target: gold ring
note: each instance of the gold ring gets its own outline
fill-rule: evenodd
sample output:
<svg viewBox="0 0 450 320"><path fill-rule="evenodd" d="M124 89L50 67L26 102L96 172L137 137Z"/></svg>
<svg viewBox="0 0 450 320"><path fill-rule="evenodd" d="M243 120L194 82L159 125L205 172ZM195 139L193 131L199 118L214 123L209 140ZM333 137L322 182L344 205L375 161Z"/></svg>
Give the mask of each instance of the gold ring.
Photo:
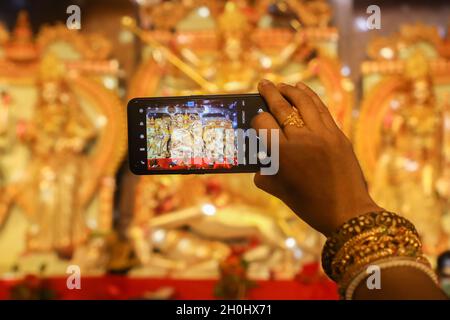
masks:
<svg viewBox="0 0 450 320"><path fill-rule="evenodd" d="M281 127L284 128L289 125L293 125L299 128L301 128L305 126L305 125L304 121L296 107L292 107L293 109L294 110L290 113L282 124Z"/></svg>

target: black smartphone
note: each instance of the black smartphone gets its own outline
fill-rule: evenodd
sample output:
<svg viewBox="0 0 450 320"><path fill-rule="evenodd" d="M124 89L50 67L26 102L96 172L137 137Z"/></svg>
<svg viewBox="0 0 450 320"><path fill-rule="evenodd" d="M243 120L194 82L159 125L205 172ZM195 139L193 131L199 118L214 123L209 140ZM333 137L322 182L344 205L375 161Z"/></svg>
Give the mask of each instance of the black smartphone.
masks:
<svg viewBox="0 0 450 320"><path fill-rule="evenodd" d="M269 110L263 98L258 94L235 94L233 95L215 95L137 98L130 100L127 107L128 125L128 145L130 170L137 175L166 174L238 173L243 172L257 172L263 165L259 158L259 148L249 146L248 132L252 131L250 124L253 117L259 113Z"/></svg>

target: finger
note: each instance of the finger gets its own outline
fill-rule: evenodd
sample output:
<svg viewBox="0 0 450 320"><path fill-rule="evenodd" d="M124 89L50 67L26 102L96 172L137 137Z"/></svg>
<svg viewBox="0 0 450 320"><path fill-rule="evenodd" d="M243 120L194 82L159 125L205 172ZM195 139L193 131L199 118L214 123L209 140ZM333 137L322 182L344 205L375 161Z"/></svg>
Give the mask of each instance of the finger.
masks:
<svg viewBox="0 0 450 320"><path fill-rule="evenodd" d="M296 84L297 88L305 92L313 100L317 107L322 119L326 125L330 126L337 127L337 125L334 120L334 119L329 111L329 110L320 98L314 91L305 84L301 82L300 82Z"/></svg>
<svg viewBox="0 0 450 320"><path fill-rule="evenodd" d="M253 118L251 122L251 126L258 131L261 129L267 129L268 131L268 139L267 146L270 147L271 135L271 130L278 130L279 134L279 138L281 142L282 141L286 140L285 134L284 133L275 119L270 113L266 112L262 112L257 115Z"/></svg>
<svg viewBox="0 0 450 320"><path fill-rule="evenodd" d="M306 92L295 87L285 84L281 84L278 86L282 95L293 105L298 109L303 118L305 123L310 129L315 130L320 129L323 125L322 119L314 102Z"/></svg>
<svg viewBox="0 0 450 320"><path fill-rule="evenodd" d="M255 174L254 178L254 182L257 187L262 190L268 193L277 197L278 197L283 194L282 188L280 184L276 182L276 178L277 177L273 176L261 175L259 172Z"/></svg>
<svg viewBox="0 0 450 320"><path fill-rule="evenodd" d="M266 79L260 81L258 85L258 89L260 93L263 97L267 103L271 114L272 114L278 123L278 124L282 125L285 120L293 111L292 106L281 94L274 84Z"/></svg>

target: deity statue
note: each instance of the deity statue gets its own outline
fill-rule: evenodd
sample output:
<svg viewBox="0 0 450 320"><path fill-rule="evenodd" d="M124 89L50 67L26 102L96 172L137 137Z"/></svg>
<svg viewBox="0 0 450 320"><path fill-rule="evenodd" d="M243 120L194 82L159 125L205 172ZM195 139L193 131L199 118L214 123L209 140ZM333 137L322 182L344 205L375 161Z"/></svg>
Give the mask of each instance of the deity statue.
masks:
<svg viewBox="0 0 450 320"><path fill-rule="evenodd" d="M217 16L216 41L219 47L217 51L218 55L208 59L198 55L188 47L181 45L178 50L182 59L178 57L176 53L160 42L154 37L150 36L137 27L133 19L126 17L122 20L123 25L135 33L154 50L160 51L166 60L176 68L200 86L200 90L190 89L190 93L198 91L211 93L224 92L247 92L254 89L259 78L266 78L276 81L296 82L307 79L313 75L309 69L285 77L281 76L279 71L289 63L294 55L300 52L303 57L310 54L312 50L306 43L304 36L300 31L300 21L292 19L290 25L294 31L294 35L287 45L273 56L266 53L259 48L252 35L257 28L251 24L248 18L235 1L227 1L221 14ZM186 94L182 90L173 94Z"/></svg>
<svg viewBox="0 0 450 320"><path fill-rule="evenodd" d="M273 199L267 198L262 202L260 191L246 193L241 190L252 187L240 179L236 179L234 184L222 176L208 177L188 177L181 179L175 176L167 176L160 179L153 177L152 184L145 184L146 193L136 190L146 196L138 199L142 202L135 204L137 211L128 231L142 266L136 273L167 275L179 277L218 277L218 266L228 255L236 243L248 247L245 256L250 266L250 277L266 279L271 277L280 278L292 278L298 271L303 261L314 260L319 240L313 240L305 230L300 231L298 244L292 242L292 247L286 245L286 234L295 234L285 223L283 215L288 213L290 209L284 208ZM309 244L300 244L302 237L308 238ZM282 260L284 267L279 270L280 264ZM299 254L303 256L301 262Z"/></svg>
<svg viewBox="0 0 450 320"><path fill-rule="evenodd" d="M143 53L145 58L130 85L129 97L148 95L183 95L217 93L244 93L256 90L257 83L261 78L292 83L309 79L324 97L330 97L330 110L337 117L337 121L348 133L351 89L347 90L333 49L337 38L336 30L328 25L327 12L331 13L324 0L303 1L298 7L294 1L193 1L188 6L181 0L166 5L150 4L151 12L138 26L132 18L123 17L123 25L134 33L147 45ZM238 242L250 246L245 257L249 264L250 275L261 279L276 278L292 279L305 261L317 260L322 238L303 223L280 201L255 188L251 175L227 175L211 177L169 175L141 177L136 187L133 217L128 230L142 264L142 272L159 270L163 276L187 276L206 277L217 276L218 266ZM231 123L222 119L209 119L200 131L195 129L196 119L189 119L190 125L185 125L183 115L173 118L180 123L170 128L191 145L197 137L211 144L193 143L211 157L233 162L234 155L232 149L222 145L225 134L231 133ZM149 159L160 153L160 142L156 139L149 141ZM147 129L153 132L163 131L155 119L149 117ZM170 7L177 7L174 16L166 17ZM231 137L225 136L225 141L232 141ZM210 210L202 211L205 204ZM177 143L176 139L168 143Z"/></svg>
<svg viewBox="0 0 450 320"><path fill-rule="evenodd" d="M437 183L442 172L442 138L443 118L439 107L436 102L429 70L427 58L420 51L416 51L406 60L405 73L405 88L395 99L389 112L385 117L383 126L381 151L377 163L371 190L375 199L382 207L395 212L400 212L406 217L414 222L423 238L425 250L432 252L441 242L441 220L443 212L443 201L437 189Z"/></svg>
<svg viewBox="0 0 450 320"><path fill-rule="evenodd" d="M115 174L125 152L126 142L124 114L123 107L110 84L118 75L118 63L110 59L109 42L100 36L76 32L61 24L43 26L34 37L26 12L20 12L14 30L3 34L0 26L0 236L4 241L0 241L0 249L6 253L0 256L0 274L14 265L24 272L35 272L40 264L48 265L47 273L65 273L65 267L72 256L72 264L78 264L80 257L92 258L112 226L115 183Z"/></svg>
<svg viewBox="0 0 450 320"><path fill-rule="evenodd" d="M70 257L75 246L83 241L87 236L86 227L79 200L83 179L89 176L90 167L85 157L86 148L95 137L95 128L82 109L64 77L64 66L56 57L49 55L43 59L40 68L40 74L38 88L39 95L34 115L22 136L23 141L28 144L31 154L31 160L22 189L18 196L26 206L30 224L27 236L27 249L33 251L55 251L62 257Z"/></svg>
<svg viewBox="0 0 450 320"><path fill-rule="evenodd" d="M8 130L10 126L11 116L11 97L7 90L0 88L0 155L5 152L6 152L10 144L10 135L8 134ZM0 170L0 186L2 185L3 175Z"/></svg>

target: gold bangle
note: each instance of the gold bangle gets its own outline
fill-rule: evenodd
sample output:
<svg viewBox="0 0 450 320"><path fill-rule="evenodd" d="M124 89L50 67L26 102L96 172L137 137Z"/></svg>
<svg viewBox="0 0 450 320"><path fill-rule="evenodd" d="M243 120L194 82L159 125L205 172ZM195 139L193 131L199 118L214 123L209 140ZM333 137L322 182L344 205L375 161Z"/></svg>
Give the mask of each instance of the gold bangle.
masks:
<svg viewBox="0 0 450 320"><path fill-rule="evenodd" d="M379 212L371 212L351 219L343 225L328 238L324 246L322 253L322 265L326 274L332 279L336 281L336 276L333 275L332 264L335 257L339 250L351 239L363 233L371 231L377 228L381 228L385 231L392 233L401 233L409 230L418 237L417 232L413 224L406 219L393 213L385 211Z"/></svg>
<svg viewBox="0 0 450 320"><path fill-rule="evenodd" d="M372 255L381 250L390 249L392 256L414 256L421 252L421 243L419 238L414 233L409 230L407 230L399 235L392 234L385 232L379 233L379 228L373 232L367 232L353 238L344 245L335 256L332 263L332 268L333 280L339 282L340 278L348 267L353 264L358 264L359 260Z"/></svg>
<svg viewBox="0 0 450 320"><path fill-rule="evenodd" d="M373 212L351 219L329 237L326 242L322 253L322 262L325 273L338 284L341 297L350 299L358 284L364 279L366 267L382 262L383 268L388 268L398 266L410 266L422 270L433 279L433 273L429 263L423 255L420 238L413 224L406 219L390 212Z"/></svg>

